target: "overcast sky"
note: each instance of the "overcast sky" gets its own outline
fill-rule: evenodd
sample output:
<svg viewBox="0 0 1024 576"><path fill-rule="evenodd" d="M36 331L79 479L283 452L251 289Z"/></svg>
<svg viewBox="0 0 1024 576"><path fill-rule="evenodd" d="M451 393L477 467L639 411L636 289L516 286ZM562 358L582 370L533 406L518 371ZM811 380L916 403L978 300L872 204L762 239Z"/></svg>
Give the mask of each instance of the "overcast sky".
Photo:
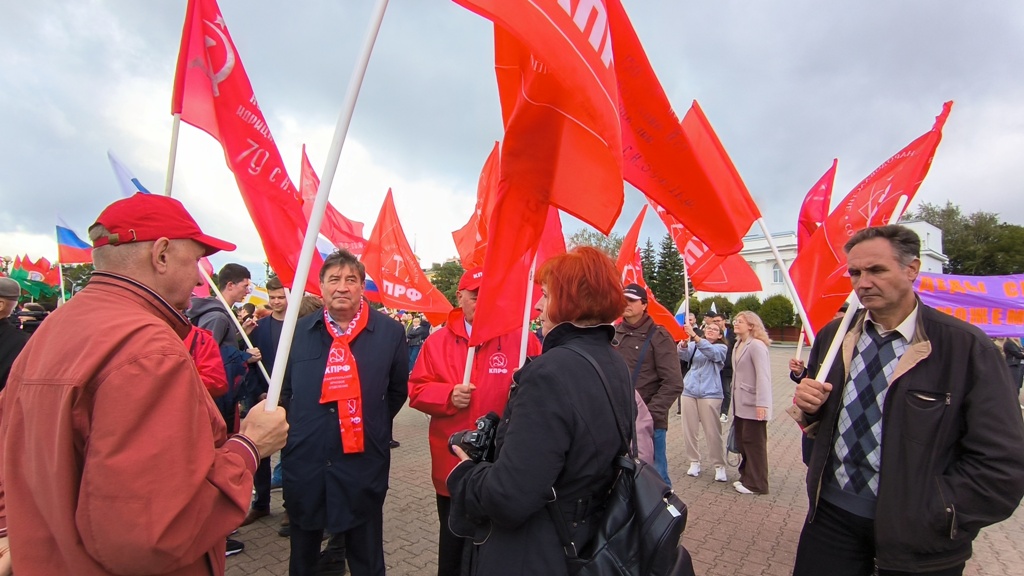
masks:
<svg viewBox="0 0 1024 576"><path fill-rule="evenodd" d="M828 2L804 0L623 1L673 106L681 114L698 99L774 232L793 230L801 199L837 156L839 161L833 204L890 155L930 128L944 101L956 101L931 170L914 203L954 201L966 211L991 210L1010 223L1024 223L1024 3L941 0ZM0 0L0 255L56 256L53 225L62 216L81 237L103 207L120 196L105 153L112 149L151 190L163 189L170 138L170 95L186 2L182 0L84 0L80 2ZM491 23L446 0L392 0L383 22L332 190L331 202L346 216L364 222L368 236L387 190L392 187L399 216L425 267L456 255L450 232L462 226L472 211L480 168L494 141L503 137L493 67ZM222 13L292 178L299 178L300 146L305 143L316 171L322 172L340 106L374 3L369 0L220 0ZM263 278L261 247L217 142L201 131L182 124L174 191L206 231L238 243L237 252L213 260L253 263L254 279ZM615 232L625 233L643 204L641 194L627 186L625 206ZM650 213L642 233L657 242L666 231ZM565 217L567 235L582 225Z"/></svg>

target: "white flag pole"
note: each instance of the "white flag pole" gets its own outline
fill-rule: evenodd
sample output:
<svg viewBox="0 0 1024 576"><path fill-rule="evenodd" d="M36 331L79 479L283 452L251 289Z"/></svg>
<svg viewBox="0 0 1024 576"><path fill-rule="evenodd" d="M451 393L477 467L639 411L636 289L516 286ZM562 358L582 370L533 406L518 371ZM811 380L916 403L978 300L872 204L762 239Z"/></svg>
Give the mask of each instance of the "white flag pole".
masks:
<svg viewBox="0 0 1024 576"><path fill-rule="evenodd" d="M388 0L378 0L369 24L361 53L353 69L328 156L309 219L289 299L276 356L265 407L268 412L275 410L279 402L283 379L298 317L300 302L305 287L316 246L316 242L328 201L332 182L335 175L366 69L388 4Z"/></svg>
<svg viewBox="0 0 1024 576"><path fill-rule="evenodd" d="M777 264L783 273L783 277L789 291L792 296L809 342L814 343L814 335L804 306L798 294L789 272L789 267L784 261L767 227L763 217L756 219L762 231L775 258Z"/></svg>
<svg viewBox="0 0 1024 576"><path fill-rule="evenodd" d="M851 291L847 301L849 305L839 327L815 376L815 381L824 382L844 341L850 325L860 303L855 291ZM888 224L894 224L898 222L907 205L907 196L901 196L898 200L896 206L890 216Z"/></svg>
<svg viewBox="0 0 1024 576"><path fill-rule="evenodd" d="M531 307L533 295L534 281L537 260L537 256L535 252L529 272L527 282L526 296L524 308L522 334L519 353L519 363L518 368L522 368L525 362L530 331L530 323Z"/></svg>
<svg viewBox="0 0 1024 576"><path fill-rule="evenodd" d="M167 172L165 182L165 187L164 196L171 196L172 185L176 161L176 152L178 140L181 118L181 113L174 113L173 117L171 141Z"/></svg>

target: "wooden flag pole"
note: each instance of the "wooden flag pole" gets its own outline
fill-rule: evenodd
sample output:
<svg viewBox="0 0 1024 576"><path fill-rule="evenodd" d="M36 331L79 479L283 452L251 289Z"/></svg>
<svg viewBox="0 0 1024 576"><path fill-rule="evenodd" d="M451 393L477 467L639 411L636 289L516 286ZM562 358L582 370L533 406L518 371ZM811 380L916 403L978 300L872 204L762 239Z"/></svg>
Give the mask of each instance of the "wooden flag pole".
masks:
<svg viewBox="0 0 1024 576"><path fill-rule="evenodd" d="M274 411L279 403L283 379L298 317L298 313L316 246L316 242L328 202L332 183L340 161L340 156L372 51L388 4L388 0L378 0L369 24L361 53L354 66L341 112L339 116L326 163L313 205L296 269L276 356L274 362L274 370L270 382L265 408L269 412Z"/></svg>

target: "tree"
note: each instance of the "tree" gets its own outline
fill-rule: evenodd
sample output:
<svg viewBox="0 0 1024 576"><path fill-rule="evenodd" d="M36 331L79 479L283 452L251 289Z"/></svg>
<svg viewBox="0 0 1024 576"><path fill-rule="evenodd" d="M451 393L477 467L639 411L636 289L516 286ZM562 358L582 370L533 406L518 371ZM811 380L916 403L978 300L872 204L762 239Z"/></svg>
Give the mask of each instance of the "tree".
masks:
<svg viewBox="0 0 1024 576"><path fill-rule="evenodd" d="M793 304L786 296L780 295L776 295L766 298L762 303L758 314L767 328L779 328L793 325L795 313Z"/></svg>
<svg viewBox="0 0 1024 576"><path fill-rule="evenodd" d="M712 303L714 303L716 312L731 317L734 309L734 306L729 299L720 295L712 296L701 300L699 308L701 314L706 314L711 311Z"/></svg>
<svg viewBox="0 0 1024 576"><path fill-rule="evenodd" d="M440 264L434 263L431 268L427 270L427 274L431 282L438 290L442 292L453 306L458 306L456 295L459 281L465 271L459 262L453 260Z"/></svg>
<svg viewBox="0 0 1024 576"><path fill-rule="evenodd" d="M580 246L591 246L604 251L614 262L617 258L623 241L623 236L615 233L606 236L595 230L590 228L582 228L567 238L567 249L571 249Z"/></svg>
<svg viewBox="0 0 1024 576"><path fill-rule="evenodd" d="M756 296L751 294L742 297L737 300L733 307L733 312L734 314L741 311L751 311L757 314L761 307L761 302Z"/></svg>
<svg viewBox="0 0 1024 576"><path fill-rule="evenodd" d="M652 278L657 269L657 262L653 243L649 237L641 251L641 264L646 278Z"/></svg>
<svg viewBox="0 0 1024 576"><path fill-rule="evenodd" d="M666 234L659 244L656 269L653 273L646 273L648 282L655 297L659 302L666 304L680 301L684 295L683 280L684 282L683 260L676 247L670 235Z"/></svg>
<svg viewBox="0 0 1024 576"><path fill-rule="evenodd" d="M1024 235L1024 227L999 222L998 214L978 211L965 216L959 206L947 200L945 207L923 202L915 212L908 212L903 220L922 220L935 226L943 231L943 251L950 260L944 267L944 272L952 274L975 275L996 275L1024 273L1024 253L1020 242Z"/></svg>
<svg viewBox="0 0 1024 576"><path fill-rule="evenodd" d="M64 293L72 296L78 292L86 286L95 268L92 263L77 265L63 265Z"/></svg>

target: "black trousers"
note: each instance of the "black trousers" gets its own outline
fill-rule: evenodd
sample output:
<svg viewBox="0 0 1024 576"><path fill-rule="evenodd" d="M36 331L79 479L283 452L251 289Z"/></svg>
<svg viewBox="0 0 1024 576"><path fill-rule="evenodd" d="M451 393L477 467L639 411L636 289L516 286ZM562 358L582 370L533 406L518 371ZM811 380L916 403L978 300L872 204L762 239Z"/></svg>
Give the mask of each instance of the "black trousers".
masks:
<svg viewBox="0 0 1024 576"><path fill-rule="evenodd" d="M721 414L727 416L730 410L732 393L732 375L731 373L727 375L722 372L721 376L723 395L723 401L721 407Z"/></svg>
<svg viewBox="0 0 1024 576"><path fill-rule="evenodd" d="M271 503L271 477L272 473L269 456L260 460L254 478L255 497L252 503L252 509L269 511Z"/></svg>
<svg viewBox="0 0 1024 576"><path fill-rule="evenodd" d="M456 535L450 530L448 520L451 507L451 498L437 494L437 508L440 525L438 543L438 576L460 576L462 572L462 567L466 546L466 540Z"/></svg>
<svg viewBox="0 0 1024 576"><path fill-rule="evenodd" d="M875 572L875 547L874 520L854 515L820 498L813 523L805 523L799 540L793 576L816 576L824 574L831 576L872 576ZM930 572L907 572L878 569L877 576L900 576L914 574L926 574L932 576L961 576L965 565L961 564L951 568Z"/></svg>
<svg viewBox="0 0 1024 576"><path fill-rule="evenodd" d="M383 543L383 511L382 507L374 512L366 522L334 536L344 538L346 559L350 576L385 576L385 569ZM323 539L324 529L304 530L293 521L291 525L289 571L289 576L315 576Z"/></svg>

